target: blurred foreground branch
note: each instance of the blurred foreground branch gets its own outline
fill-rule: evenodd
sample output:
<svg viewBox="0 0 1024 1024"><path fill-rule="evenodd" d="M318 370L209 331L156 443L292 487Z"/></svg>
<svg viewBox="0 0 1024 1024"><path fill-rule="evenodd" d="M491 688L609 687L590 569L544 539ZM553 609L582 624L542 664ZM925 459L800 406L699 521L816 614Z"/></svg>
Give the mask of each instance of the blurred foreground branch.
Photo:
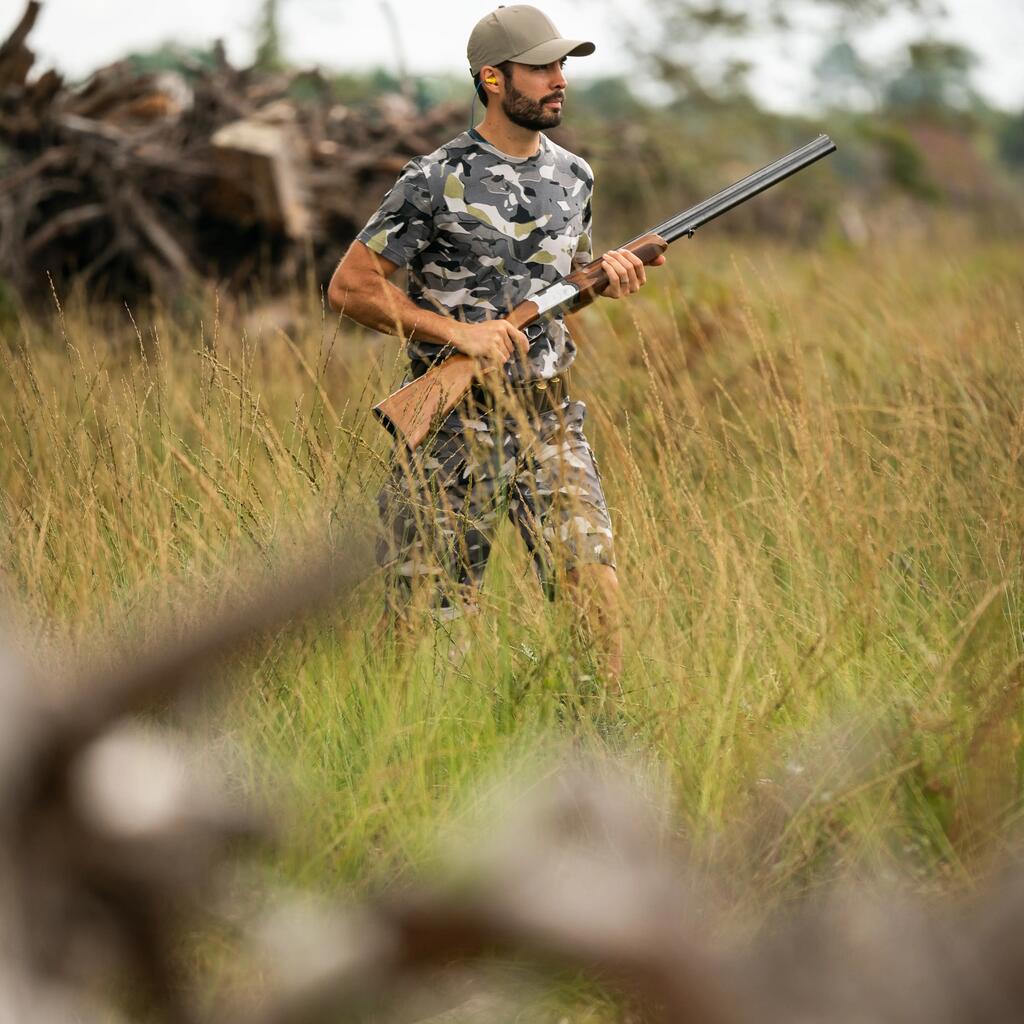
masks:
<svg viewBox="0 0 1024 1024"><path fill-rule="evenodd" d="M242 650L251 639L350 591L364 570L350 559L323 552L306 567L263 582L248 598L186 635L171 629L109 673L83 672L60 705L44 703L33 671L4 648L0 684L0 936L0 1017L27 1021L108 1019L102 999L128 992L128 1004L168 1022L241 1019L283 1024L377 1014L405 992L399 1015L417 1017L437 1007L438 980L451 969L502 955L525 956L540 967L584 969L623 992L648 1019L669 1022L760 1022L797 1020L935 1022L1003 1021L1024 1010L1024 953L1015 938L1024 920L1024 885L1015 878L970 908L932 908L863 886L834 894L747 945L725 944L704 887L681 870L659 821L624 777L590 765L553 772L501 811L505 826L444 877L353 908L334 908L316 897L295 901L242 928L242 943L260 948L272 980L259 998L201 1013L205 980L179 958L185 939L210 920L237 920L227 872L235 840L262 836L256 815L227 798L216 778L200 770L200 753L168 729L142 725L134 718L201 684L222 659Z"/></svg>

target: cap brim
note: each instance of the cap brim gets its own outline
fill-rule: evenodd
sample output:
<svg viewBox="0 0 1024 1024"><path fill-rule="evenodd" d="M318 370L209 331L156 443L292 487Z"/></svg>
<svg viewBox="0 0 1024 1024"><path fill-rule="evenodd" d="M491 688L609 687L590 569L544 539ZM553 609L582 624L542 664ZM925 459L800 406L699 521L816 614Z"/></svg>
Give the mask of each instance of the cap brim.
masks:
<svg viewBox="0 0 1024 1024"><path fill-rule="evenodd" d="M568 56L585 56L594 53L596 48L594 42L566 39L552 39L529 49L508 59L516 63L544 65Z"/></svg>

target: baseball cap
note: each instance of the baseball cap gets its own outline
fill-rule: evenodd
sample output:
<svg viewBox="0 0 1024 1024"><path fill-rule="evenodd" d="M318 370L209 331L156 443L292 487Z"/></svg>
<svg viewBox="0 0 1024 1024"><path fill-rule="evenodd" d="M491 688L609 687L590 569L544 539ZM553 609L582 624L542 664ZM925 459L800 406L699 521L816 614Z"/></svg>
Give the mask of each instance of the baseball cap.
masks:
<svg viewBox="0 0 1024 1024"><path fill-rule="evenodd" d="M479 21L471 32L467 47L467 54L471 73L475 74L485 65L496 65L508 60L526 64L547 64L567 56L584 56L594 53L594 42L562 38L551 20L541 10L529 5L519 4L499 7Z"/></svg>

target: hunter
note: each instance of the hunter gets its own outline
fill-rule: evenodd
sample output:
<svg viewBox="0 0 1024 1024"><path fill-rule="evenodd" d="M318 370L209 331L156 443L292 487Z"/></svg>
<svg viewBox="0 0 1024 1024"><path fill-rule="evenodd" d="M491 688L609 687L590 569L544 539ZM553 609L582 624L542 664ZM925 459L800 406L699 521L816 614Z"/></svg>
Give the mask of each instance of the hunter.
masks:
<svg viewBox="0 0 1024 1024"><path fill-rule="evenodd" d="M543 132L560 124L567 90L566 57L593 54L593 42L562 38L547 16L531 5L502 6L475 24L466 50L476 93L485 107L482 121L429 155L412 159L337 267L327 291L332 308L375 330L406 338L412 379L457 350L480 363L481 381L416 452L401 452L378 501L384 529L377 557L388 573L388 616L403 617L421 593L442 622L473 610L499 517L507 514L522 535L548 599L563 587L589 628L605 675L617 685L622 665L619 595L610 519L595 459L583 430L586 404L570 395L566 379L577 349L561 317L539 322L520 332L501 315L592 258L592 170L586 161L551 141ZM633 253L617 249L601 256L610 281L603 297L620 300L645 284L645 267ZM407 293L390 281L399 267L407 270Z"/></svg>

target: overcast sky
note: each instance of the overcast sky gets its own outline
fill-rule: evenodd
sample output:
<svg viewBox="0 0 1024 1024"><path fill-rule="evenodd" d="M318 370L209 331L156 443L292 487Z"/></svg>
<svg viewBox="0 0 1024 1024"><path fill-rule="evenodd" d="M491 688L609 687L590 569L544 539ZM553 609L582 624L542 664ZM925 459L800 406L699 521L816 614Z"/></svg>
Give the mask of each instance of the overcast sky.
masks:
<svg viewBox="0 0 1024 1024"><path fill-rule="evenodd" d="M222 37L232 60L243 63L251 59L258 0L172 0L168 3L146 3L139 0L44 0L43 11L30 41L43 66L54 66L75 78L132 50L145 50L168 40L203 45ZM396 45L380 0L280 0L286 53L294 62L343 69L397 65ZM982 59L974 80L989 102L1012 109L1024 108L1024 0L946 0L948 18L935 24L939 35L970 46ZM496 6L495 0L389 0L398 24L402 50L411 73L466 72L465 41L474 22ZM577 65L588 74L628 73L634 66L625 44L627 22L642 13L646 0L535 0L566 36L593 39L598 51ZM764 57L753 80L758 99L770 106L793 110L809 100L809 70L822 46L820 31L810 30L784 54ZM920 23L908 17L889 21L864 41L869 55L880 59L897 52L903 42L920 34ZM0 37L5 36L24 8L24 0L0 0Z"/></svg>

